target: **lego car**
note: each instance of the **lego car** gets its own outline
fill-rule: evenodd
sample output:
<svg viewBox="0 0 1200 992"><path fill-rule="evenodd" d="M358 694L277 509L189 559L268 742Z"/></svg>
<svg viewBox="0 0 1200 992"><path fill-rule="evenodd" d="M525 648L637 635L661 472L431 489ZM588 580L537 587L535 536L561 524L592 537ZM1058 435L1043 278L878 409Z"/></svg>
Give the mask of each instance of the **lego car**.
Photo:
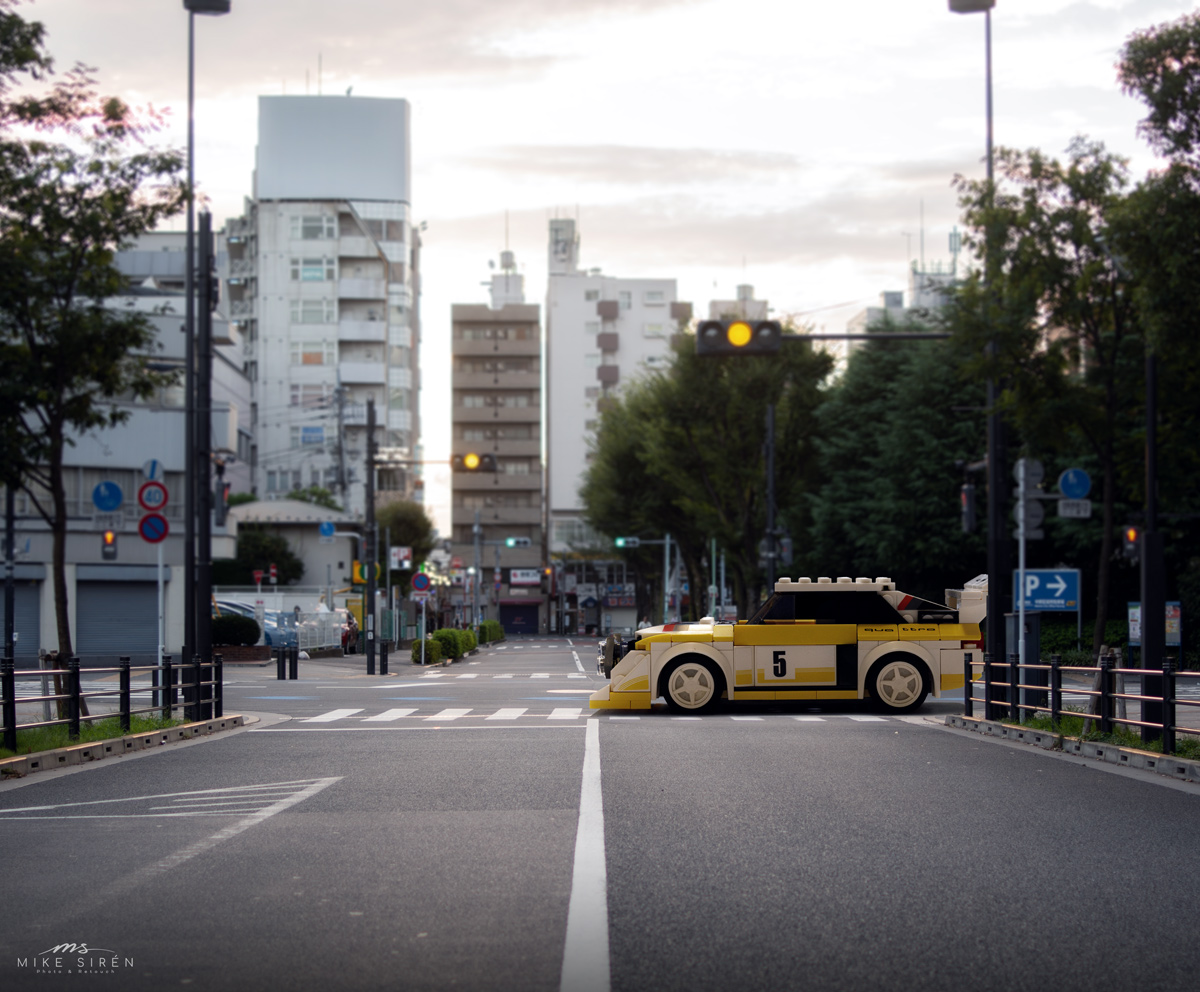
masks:
<svg viewBox="0 0 1200 992"><path fill-rule="evenodd" d="M647 710L661 696L672 711L696 714L714 709L721 701L850 700L870 698L885 712L904 713L917 709L928 696L963 688L965 654L983 651L980 627L986 608L987 577L979 575L960 590L948 590L944 606L903 593L891 578L780 578L771 595L750 619L727 625L708 617L692 623L674 623L642 629L624 644L611 640L602 648L598 668L611 682L590 697L591 709Z"/></svg>

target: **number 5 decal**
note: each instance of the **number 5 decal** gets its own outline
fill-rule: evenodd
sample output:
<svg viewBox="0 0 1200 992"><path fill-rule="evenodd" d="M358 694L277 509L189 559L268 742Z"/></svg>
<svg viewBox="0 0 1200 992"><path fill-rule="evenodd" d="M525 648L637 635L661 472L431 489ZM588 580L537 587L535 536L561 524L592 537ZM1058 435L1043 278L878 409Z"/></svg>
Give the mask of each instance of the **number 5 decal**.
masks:
<svg viewBox="0 0 1200 992"><path fill-rule="evenodd" d="M786 676L786 653L782 650L777 650L773 652L773 673L775 677L782 678Z"/></svg>

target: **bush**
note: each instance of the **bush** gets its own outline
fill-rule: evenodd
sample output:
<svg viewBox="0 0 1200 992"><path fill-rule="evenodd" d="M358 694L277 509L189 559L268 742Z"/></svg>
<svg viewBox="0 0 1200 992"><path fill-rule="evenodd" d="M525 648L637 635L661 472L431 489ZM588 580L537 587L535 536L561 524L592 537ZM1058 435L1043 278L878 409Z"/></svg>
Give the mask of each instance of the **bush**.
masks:
<svg viewBox="0 0 1200 992"><path fill-rule="evenodd" d="M466 652L467 652L477 649L478 643L475 633L471 629L466 629L461 632L465 635Z"/></svg>
<svg viewBox="0 0 1200 992"><path fill-rule="evenodd" d="M432 639L441 644L443 658L456 659L462 655L460 631L452 628L441 628L432 633Z"/></svg>
<svg viewBox="0 0 1200 992"><path fill-rule="evenodd" d="M252 645L257 644L262 632L260 626L254 618L235 614L224 614L211 619L211 644L218 646L229 646Z"/></svg>
<svg viewBox="0 0 1200 992"><path fill-rule="evenodd" d="M439 664L443 658L441 644L437 641L426 639L424 643L424 659L426 664ZM411 659L413 664L420 664L422 659L422 641L416 639L411 648Z"/></svg>
<svg viewBox="0 0 1200 992"><path fill-rule="evenodd" d="M504 639L504 631L500 623L495 620L483 620L478 629L478 637L480 642L487 643Z"/></svg>

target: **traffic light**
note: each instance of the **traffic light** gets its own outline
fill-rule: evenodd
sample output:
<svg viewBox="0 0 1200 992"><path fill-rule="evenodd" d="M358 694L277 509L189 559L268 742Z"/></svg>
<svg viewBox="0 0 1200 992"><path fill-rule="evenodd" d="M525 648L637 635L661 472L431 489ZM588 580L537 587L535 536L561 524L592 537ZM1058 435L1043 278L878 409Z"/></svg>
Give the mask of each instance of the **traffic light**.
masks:
<svg viewBox="0 0 1200 992"><path fill-rule="evenodd" d="M709 320L698 323L696 335L696 354L701 356L708 355L722 356L742 354L767 355L778 354L782 345L782 329L779 322L770 320Z"/></svg>
<svg viewBox="0 0 1200 992"><path fill-rule="evenodd" d="M636 548L640 546L640 538L631 536L623 536L614 538L614 543L617 548Z"/></svg>
<svg viewBox="0 0 1200 992"><path fill-rule="evenodd" d="M1122 553L1126 559L1136 562L1140 558L1141 535L1141 528L1130 524L1122 529Z"/></svg>
<svg viewBox="0 0 1200 992"><path fill-rule="evenodd" d="M355 584L365 584L367 580L363 563L357 559L352 562L352 582ZM379 580L381 576L381 567L379 562L375 562L374 567L376 580Z"/></svg>
<svg viewBox="0 0 1200 992"><path fill-rule="evenodd" d="M963 483L960 492L962 533L973 533L976 529L977 525L975 484L971 483Z"/></svg>
<svg viewBox="0 0 1200 992"><path fill-rule="evenodd" d="M527 537L508 537L504 540L507 548L527 548L531 546L531 539Z"/></svg>
<svg viewBox="0 0 1200 992"><path fill-rule="evenodd" d="M225 526L228 508L228 498L231 487L230 483L218 480L214 488L214 525L219 526Z"/></svg>
<svg viewBox="0 0 1200 992"><path fill-rule="evenodd" d="M983 12L993 8L995 4L995 0L949 0L949 9L951 12L966 13Z"/></svg>
<svg viewBox="0 0 1200 992"><path fill-rule="evenodd" d="M553 569L550 567L543 567L541 571L541 593L548 594L553 591Z"/></svg>
<svg viewBox="0 0 1200 992"><path fill-rule="evenodd" d="M118 552L117 533L113 530L109 529L102 532L102 560L111 561L117 560Z"/></svg>
<svg viewBox="0 0 1200 992"><path fill-rule="evenodd" d="M452 469L456 471L477 472L498 472L498 466L495 454L486 453L482 454L473 452L462 455L457 455L452 457Z"/></svg>

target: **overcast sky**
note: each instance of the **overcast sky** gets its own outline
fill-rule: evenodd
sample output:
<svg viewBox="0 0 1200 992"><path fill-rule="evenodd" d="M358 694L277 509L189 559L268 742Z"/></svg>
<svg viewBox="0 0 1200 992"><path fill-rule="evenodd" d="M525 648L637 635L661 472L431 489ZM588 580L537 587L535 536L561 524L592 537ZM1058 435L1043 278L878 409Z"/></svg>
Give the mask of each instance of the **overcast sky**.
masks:
<svg viewBox="0 0 1200 992"><path fill-rule="evenodd" d="M545 302L547 219L578 215L582 263L617 276L678 278L680 297L704 308L746 281L781 314L798 314L833 331L885 289L906 289L908 264L920 255L922 203L925 259L948 264L947 238L958 216L952 177L984 174L984 15L952 15L945 0L798 0L344 0L234 0L231 16L197 19L197 177L219 223L242 210L253 166L257 95L323 93L407 98L413 106L413 217L427 222L423 298L426 455L444 459L448 450L448 332L450 303L483 301L488 261L509 243L525 276L529 302ZM1087 134L1130 158L1135 176L1156 165L1136 131L1142 105L1118 91L1113 64L1132 31L1176 18L1194 9L1187 0L998 0L993 19L996 143L1061 153L1075 134ZM47 24L49 49L63 69L78 60L97 67L103 91L171 111L166 140L184 144L187 17L179 0L35 0L19 10Z"/></svg>

